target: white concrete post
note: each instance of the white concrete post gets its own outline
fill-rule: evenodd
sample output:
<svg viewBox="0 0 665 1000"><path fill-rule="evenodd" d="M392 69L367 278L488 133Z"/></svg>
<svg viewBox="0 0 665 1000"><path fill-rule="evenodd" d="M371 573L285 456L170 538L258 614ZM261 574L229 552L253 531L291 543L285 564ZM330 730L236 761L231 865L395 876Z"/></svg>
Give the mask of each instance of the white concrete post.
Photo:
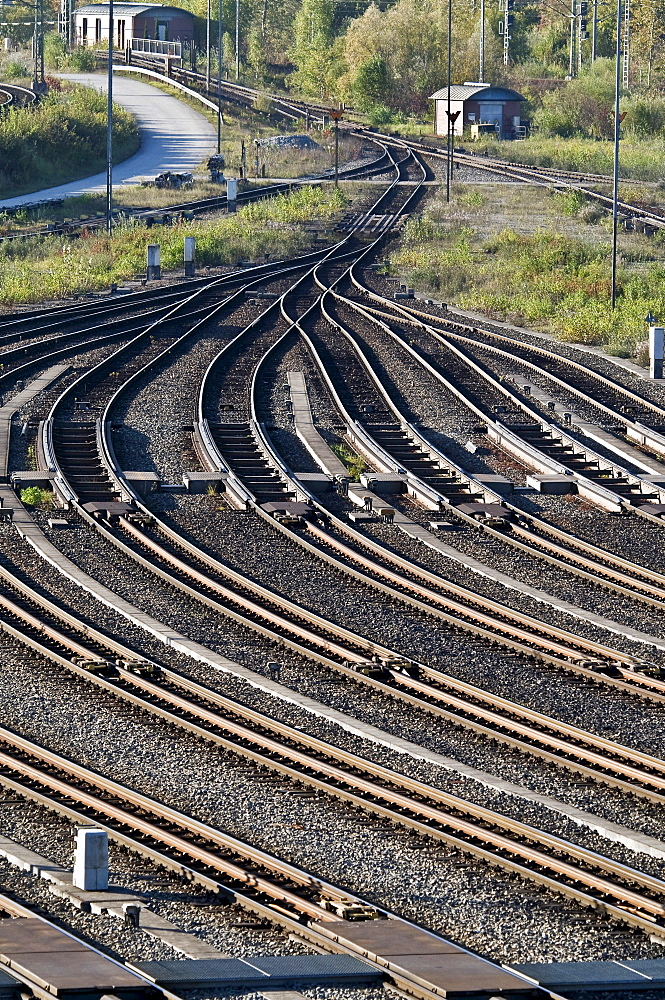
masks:
<svg viewBox="0 0 665 1000"><path fill-rule="evenodd" d="M229 212L235 212L236 208L237 192L237 178L227 178L227 208Z"/></svg>
<svg viewBox="0 0 665 1000"><path fill-rule="evenodd" d="M195 254L196 242L195 237L189 236L184 238L184 273L186 277L194 277L195 273Z"/></svg>
<svg viewBox="0 0 665 1000"><path fill-rule="evenodd" d="M147 246L147 280L157 280L161 278L161 267L160 263L161 257L160 244L151 244Z"/></svg>
<svg viewBox="0 0 665 1000"><path fill-rule="evenodd" d="M665 340L665 327L649 326L649 333L650 378L654 379L663 379L663 363Z"/></svg>
<svg viewBox="0 0 665 1000"><path fill-rule="evenodd" d="M85 890L108 890L108 837L105 831L95 828L83 828L77 830L73 882L76 887Z"/></svg>

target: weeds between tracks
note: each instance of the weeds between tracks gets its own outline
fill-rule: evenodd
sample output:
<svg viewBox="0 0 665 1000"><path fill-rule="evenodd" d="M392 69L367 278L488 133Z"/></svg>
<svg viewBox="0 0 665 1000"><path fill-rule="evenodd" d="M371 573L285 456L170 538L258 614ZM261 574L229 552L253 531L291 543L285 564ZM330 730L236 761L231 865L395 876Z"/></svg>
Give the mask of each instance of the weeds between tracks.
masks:
<svg viewBox="0 0 665 1000"><path fill-rule="evenodd" d="M323 188L306 187L283 196L247 205L234 214L168 226L154 226L148 230L144 225L130 224L118 227L111 237L95 232L83 232L80 239L74 241L61 237L39 237L0 245L0 261L12 263L10 267L0 268L0 302L5 304L40 301L108 287L110 283L129 279L144 271L147 243L160 243L163 269L182 267L184 236L196 236L197 263L201 266L216 266L236 263L242 259L260 259L266 254L281 258L292 256L308 246L310 238L302 224L318 219L330 223L347 201L340 191L328 186Z"/></svg>

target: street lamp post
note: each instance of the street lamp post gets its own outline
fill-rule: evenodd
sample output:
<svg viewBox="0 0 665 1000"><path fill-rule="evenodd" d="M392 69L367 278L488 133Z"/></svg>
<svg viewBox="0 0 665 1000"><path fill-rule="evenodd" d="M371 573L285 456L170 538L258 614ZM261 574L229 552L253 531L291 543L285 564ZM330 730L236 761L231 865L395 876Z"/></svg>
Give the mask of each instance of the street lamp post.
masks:
<svg viewBox="0 0 665 1000"><path fill-rule="evenodd" d="M448 82L447 105L447 156L446 179L446 201L450 202L451 164L451 74L452 52L452 0L448 0L448 35L447 58L447 78Z"/></svg>
<svg viewBox="0 0 665 1000"><path fill-rule="evenodd" d="M112 138L113 116L113 54L114 50L113 37L113 25L114 4L113 0L109 0L108 64L107 93L107 139L106 162L106 228L109 236L112 232L113 225L112 212L113 189L112 176Z"/></svg>
<svg viewBox="0 0 665 1000"><path fill-rule="evenodd" d="M613 310L616 306L617 262L618 201L620 128L622 117L620 113L621 72L622 32L622 0L617 0L616 45L615 86L614 154L613 163L613 217L611 288L611 305Z"/></svg>
<svg viewBox="0 0 665 1000"><path fill-rule="evenodd" d="M217 91L218 116L217 127L217 154L221 153L221 134L222 112L222 75L223 53L223 15L222 0L218 0L219 7L218 10L218 68Z"/></svg>

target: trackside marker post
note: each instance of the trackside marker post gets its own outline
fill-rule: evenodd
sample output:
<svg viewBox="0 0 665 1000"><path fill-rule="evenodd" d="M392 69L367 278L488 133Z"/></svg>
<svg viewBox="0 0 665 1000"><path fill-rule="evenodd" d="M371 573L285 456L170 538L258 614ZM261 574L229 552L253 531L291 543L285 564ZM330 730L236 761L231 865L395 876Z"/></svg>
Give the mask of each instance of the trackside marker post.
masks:
<svg viewBox="0 0 665 1000"><path fill-rule="evenodd" d="M160 248L160 244L149 244L147 247L147 280L159 280L161 277L161 266L160 262L161 258Z"/></svg>
<svg viewBox="0 0 665 1000"><path fill-rule="evenodd" d="M195 274L195 258L196 242L195 237L189 236L184 238L184 271L185 277L193 277Z"/></svg>
<svg viewBox="0 0 665 1000"><path fill-rule="evenodd" d="M108 836L106 831L96 828L82 828L77 830L73 879L74 886L81 889L91 891L108 889Z"/></svg>
<svg viewBox="0 0 665 1000"><path fill-rule="evenodd" d="M236 212L237 192L237 185L238 183L237 178L227 178L227 208L228 212Z"/></svg>
<svg viewBox="0 0 665 1000"><path fill-rule="evenodd" d="M649 326L649 347L650 369L650 377L653 379L663 379L663 363L665 343L665 328L661 326Z"/></svg>

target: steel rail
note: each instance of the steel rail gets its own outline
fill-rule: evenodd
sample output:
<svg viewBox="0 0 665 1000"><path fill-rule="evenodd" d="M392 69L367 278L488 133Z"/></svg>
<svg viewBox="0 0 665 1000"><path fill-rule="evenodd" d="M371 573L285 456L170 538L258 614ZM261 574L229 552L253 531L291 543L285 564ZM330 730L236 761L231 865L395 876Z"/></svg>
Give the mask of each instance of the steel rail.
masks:
<svg viewBox="0 0 665 1000"><path fill-rule="evenodd" d="M532 753L535 745L546 750L547 759L574 771L660 803L665 802L665 760L559 721L438 671L424 670L431 681L426 684L399 671L391 671L396 688L410 690L427 699L439 699L446 706L445 715L458 723L469 718L482 721L476 730L495 738L503 731L517 737L511 744ZM40 653L84 678L126 697L115 681L116 667L126 667L118 672L124 681L144 688L143 673L151 678L154 673L167 684L181 688L202 700L222 706L251 721L261 720L267 725L267 718L254 710L238 704L174 671L148 660L131 648L81 621L16 577L14 573L0 566L0 577L11 590L18 591L30 604L26 607L0 593L0 604L7 614L0 614L0 628ZM271 719L269 724L276 733L285 733L309 747L310 737ZM75 636L62 632L63 624L74 630ZM74 665L59 649L75 655ZM42 636L51 641L57 649L44 644ZM56 622L55 626L44 620L44 613ZM80 633L87 644L76 638ZM13 625L11 619L17 620L20 626Z"/></svg>
<svg viewBox="0 0 665 1000"><path fill-rule="evenodd" d="M586 406L602 415L633 429L634 435L639 433L640 424L618 410L567 381L545 368L520 355L521 348L509 351L458 332L455 328L457 324L440 321L423 325L441 330L444 336L462 344L471 355L486 353L514 365L522 365L565 392L578 398ZM665 410L645 398L641 397L613 381L576 362L571 362L572 368L600 383L600 388L630 401L631 406L637 403L652 414L660 423L665 423ZM399 324L423 328L421 317L428 316L413 309L413 319L400 315ZM391 312L365 307L369 313L387 321L395 321L397 310ZM553 361L558 361L550 352L537 348L537 352ZM567 428L558 424L552 414L549 421L552 425L565 432ZM648 428L655 439L661 435L647 424L641 428ZM495 336L507 344L515 344L508 337ZM351 306L354 300L345 296L339 297ZM622 448L616 447L617 455L623 456ZM561 359L561 368L566 367L565 360ZM518 384L517 376L512 376L512 381ZM606 441L606 447L611 448L611 444ZM645 468L639 475L644 475ZM665 477L665 466L662 473Z"/></svg>
<svg viewBox="0 0 665 1000"><path fill-rule="evenodd" d="M243 907L309 941L325 951L357 955L359 950L354 937L344 934L349 920L378 920L435 941L437 936L381 907L369 903L358 896L238 840L122 786L31 744L10 754L0 754L0 784L84 826L92 820L108 832L111 839L148 858L238 902ZM366 961L387 976L397 987L422 1000L438 1000L439 990L414 971L389 966L375 945L376 955L360 951ZM532 981L514 972L516 990L522 982L529 995L542 992ZM485 968L492 963L457 945L455 950L475 959ZM72 807L76 803L82 804L84 812ZM405 820L413 829L419 824ZM27 762L17 757L20 752L27 758ZM40 768L31 761L45 762Z"/></svg>
<svg viewBox="0 0 665 1000"><path fill-rule="evenodd" d="M657 899L644 899L628 890L621 902L639 906L661 918L665 917L665 906L660 901L665 885L661 880L635 870L557 837L445 792L313 737L305 736L256 712L251 713L253 723L307 748L307 752L292 746L288 747L273 738L202 707L190 699L173 692L165 693L162 686L145 677L131 675L129 679L141 690L230 734L234 739L223 742L229 749L238 751L236 741L259 745L261 751L250 755L259 763L287 774L296 781L312 783L312 772L322 774L324 781L315 783L322 790L338 795L339 785L351 787L354 803L362 806L366 796L389 804L394 821L399 822L401 812L418 816L425 821L457 828L468 836L480 839L540 867L546 867L575 881L580 880L580 871L558 860L558 855L565 854L586 868L603 870L606 874L625 879L632 885L641 885L645 892L657 894ZM229 699L214 697L215 704L233 712L238 711ZM595 882L595 876L591 885L603 891L611 891L606 880ZM487 834L486 824L512 834ZM460 812L473 818L468 824L456 817ZM524 842L529 840L539 845L539 849L525 848ZM542 852L543 846L554 853L554 859ZM484 825L482 835L475 825L475 820Z"/></svg>
<svg viewBox="0 0 665 1000"><path fill-rule="evenodd" d="M411 425L407 425L404 416L394 403L382 382L380 377L357 341L346 332L348 341L352 344L362 363L387 404L403 426L407 426L412 430ZM627 587L615 582L612 587L627 596L641 598L649 603L660 604L653 597L660 594L660 589L645 584L641 586L640 581L636 581L626 574L613 573L615 581L620 579ZM381 328L413 357L420 362L421 366L440 381L447 382L438 369L432 366L391 328L380 322ZM502 497L496 497L498 501L520 520L527 522L532 521L537 530L546 531L548 526L543 522L531 515L527 515L519 508L513 506ZM649 571L623 559L623 567L632 569L638 575L649 575ZM517 522L510 522L510 530L527 538L532 538L531 533L523 530ZM433 455L437 454L437 448L419 431L417 436ZM483 526L496 537L509 540L510 532L499 532L488 526ZM560 531L559 537L565 538L571 544L576 543L578 547L583 548L584 543ZM477 481L466 473L464 477L469 484L475 485L479 492L483 490L483 484ZM578 574L596 582L600 582L591 574L581 570ZM344 333L343 325L328 316L329 322L333 323ZM471 523L471 518L456 510L456 515ZM355 310L366 316L366 311L354 303ZM568 551L567 558L573 561L576 557L574 553ZM345 302L351 301L332 292L337 298ZM595 549L593 553L597 555L604 550ZM588 566L597 564L587 561ZM598 572L603 568L598 565ZM607 567L604 574L607 578ZM550 560L556 564L558 560ZM412 473L413 479L418 478ZM454 505L451 510L455 511Z"/></svg>
<svg viewBox="0 0 665 1000"><path fill-rule="evenodd" d="M527 514L504 498L498 498L501 503L518 518L518 522L512 522L509 533L500 533L490 527L481 526L495 537L500 537L509 544L521 546L510 534L526 538L530 545L551 549L559 557L547 560L557 565L561 558L572 561L571 570L584 577L632 598L659 605L665 597L665 588L653 584L665 584L665 575L609 552L553 526L531 514ZM389 333L424 369L440 381L439 375L418 352L413 350L391 329ZM542 535L552 535L569 548L558 546L544 539ZM467 474L465 478L480 490L483 486ZM520 522L530 524L532 531L527 530ZM402 306L397 306L394 311L402 313ZM582 555L568 550L581 549ZM603 581L598 580L596 576L603 576ZM341 295L343 301L352 302ZM585 569L591 569L593 573L587 573ZM574 566L575 561L582 566Z"/></svg>
<svg viewBox="0 0 665 1000"><path fill-rule="evenodd" d="M598 454L590 446L581 443L560 427L546 423L542 416L519 397L503 382L494 377L484 364L477 361L462 348L430 326L427 330L462 366L463 372L474 375L474 386L483 387L504 397L533 424L533 430L551 430L556 432L559 442L569 447L571 457L583 455L587 461L608 472L606 477L593 479L578 469L570 470L556 458L552 459L537 441L532 442L515 432L511 424L496 417L491 411L490 405L481 399L475 404L462 387L456 386L444 372L445 364L434 356L431 361L403 339L397 331L381 321L366 309L350 299L345 299L349 307L380 327L413 357L418 357L420 364L464 402L466 406L490 427L490 433L504 449L516 453L522 462L562 472L572 471L579 491L588 499L601 508L619 511L626 509L640 513L639 504L642 489L657 490L662 493L662 488L648 482L639 474L630 472L617 461ZM626 483L641 492L624 496L613 491L612 484L615 479Z"/></svg>
<svg viewBox="0 0 665 1000"><path fill-rule="evenodd" d="M568 642L607 657L610 647L577 637L571 640L572 633L541 622L487 598L482 598L465 588L445 582L437 581L438 585L449 591L464 595L469 600L488 608L500 609L501 616L529 623L532 628L559 637L565 636ZM354 348L360 360L368 372L374 376L373 380L397 417L403 423L404 419L383 388L373 368L355 340L340 322L332 318L323 305L323 316L340 331ZM333 395L337 407L346 424L353 424L353 419L344 406L331 380L327 374L322 360L311 340L307 337L308 347L327 384ZM630 664L635 662L635 657L612 650L613 662ZM561 653L561 649L553 642L552 650ZM421 482L415 474L409 474L415 482ZM367 440L372 440L370 431L365 430ZM665 682L661 688L665 693ZM446 499L441 495L442 502Z"/></svg>
<svg viewBox="0 0 665 1000"><path fill-rule="evenodd" d="M525 752L537 755L576 772L657 801L661 800L661 771L665 770L665 763L652 756L554 719L482 690L473 685L423 665L418 665L421 673L429 679L426 685L397 669L387 669L385 680L372 682L379 690L473 730L487 737L501 740ZM113 655L139 666L144 659L132 650L89 626L83 627L76 617L68 614L16 578L13 573L0 567L0 578L49 615L82 633L95 647L86 646L43 624L38 617L3 596L2 603L12 616L32 626L95 667L101 656ZM48 655L41 642L35 645L30 636L0 617L0 626L12 635ZM182 686L182 678L160 666L161 672ZM71 669L69 661L56 657L57 661ZM321 550L309 546L317 557L321 557ZM86 677L85 668L77 669L78 674ZM345 672L355 678L355 674L347 668Z"/></svg>
<svg viewBox="0 0 665 1000"><path fill-rule="evenodd" d="M664 923L665 907L661 901L665 882L554 836L404 776L312 737L305 742L316 755L288 747L174 693L166 694L160 686L145 678L130 676L130 680L143 690L240 740L240 752L262 764L399 823L545 885L650 933ZM321 906L256 873L258 867L298 885L316 888L326 899L344 900L343 894L332 895L330 885L296 871L293 867L112 780L65 759L1 728L0 740L28 755L28 761L0 751L0 765L39 783L45 775L32 764L33 758L48 765L48 785L53 791L121 823L280 902L297 913L320 920ZM229 850L252 863L251 872L211 851L211 845ZM236 741L217 737L215 741L238 753ZM53 774L53 770L85 784L74 787ZM198 838L196 846L174 831L174 827ZM90 787L112 796L110 803L89 792ZM252 752L246 744L260 744L261 752ZM133 806L130 815L118 802ZM331 758L347 768L328 762Z"/></svg>

